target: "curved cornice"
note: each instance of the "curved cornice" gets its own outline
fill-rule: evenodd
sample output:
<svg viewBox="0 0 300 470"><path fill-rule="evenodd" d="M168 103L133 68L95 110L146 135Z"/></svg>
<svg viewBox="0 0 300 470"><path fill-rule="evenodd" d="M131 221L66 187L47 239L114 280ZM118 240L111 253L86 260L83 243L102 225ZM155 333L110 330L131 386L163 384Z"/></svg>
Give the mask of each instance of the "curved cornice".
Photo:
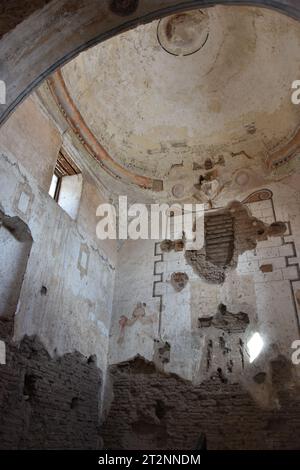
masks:
<svg viewBox="0 0 300 470"><path fill-rule="evenodd" d="M58 71L48 79L48 83L54 98L56 102L63 114L69 125L90 154L101 166L109 175L125 182L136 184L140 187L154 191L163 191L163 181L154 179L148 177L135 174L122 166L113 159L103 147L97 139L87 124L74 102L70 94L63 77L61 71Z"/></svg>
<svg viewBox="0 0 300 470"><path fill-rule="evenodd" d="M68 123L81 142L90 154L110 176L128 183L132 183L142 188L158 192L163 190L163 181L136 174L125 168L114 160L99 142L87 124L74 102L72 98L62 75L61 71L57 71L47 80L51 91L56 102ZM266 161L267 168L274 169L285 164L299 153L300 145L300 129L298 129L290 141L280 148L269 155Z"/></svg>

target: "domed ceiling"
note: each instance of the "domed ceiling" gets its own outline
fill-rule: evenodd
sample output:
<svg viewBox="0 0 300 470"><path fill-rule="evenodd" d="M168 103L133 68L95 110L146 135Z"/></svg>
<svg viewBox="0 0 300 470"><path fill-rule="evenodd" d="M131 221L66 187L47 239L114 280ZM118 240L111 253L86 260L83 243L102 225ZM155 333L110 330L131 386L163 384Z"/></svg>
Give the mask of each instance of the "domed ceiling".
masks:
<svg viewBox="0 0 300 470"><path fill-rule="evenodd" d="M176 15L141 26L107 41L83 53L62 69L62 76L69 94L89 130L113 160L121 167L135 174L163 181L164 192L178 199L185 199L195 193L198 200L213 199L225 188L235 185L242 188L256 186L271 178L282 178L292 171L298 161L297 152L291 156L291 148L298 149L297 133L300 121L300 107L291 103L292 82L300 77L300 26L296 21L272 11L257 8L220 6ZM282 167L281 152L286 166Z"/></svg>

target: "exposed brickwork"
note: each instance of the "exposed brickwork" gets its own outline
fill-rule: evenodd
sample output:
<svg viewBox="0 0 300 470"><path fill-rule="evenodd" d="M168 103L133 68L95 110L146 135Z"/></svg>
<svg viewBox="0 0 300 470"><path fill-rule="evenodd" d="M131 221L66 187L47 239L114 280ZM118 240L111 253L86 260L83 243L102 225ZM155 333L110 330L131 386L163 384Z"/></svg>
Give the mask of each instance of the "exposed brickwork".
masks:
<svg viewBox="0 0 300 470"><path fill-rule="evenodd" d="M269 225L253 216L246 205L237 201L233 201L224 209L205 215L205 247L200 250L187 250L185 253L185 258L187 262L199 276L209 282L221 284L225 281L225 274L226 270L229 266L236 267L238 260L238 256L249 250L255 249L258 241L267 241L269 237L275 237L283 236L287 229L286 223L278 222Z"/></svg>
<svg viewBox="0 0 300 470"><path fill-rule="evenodd" d="M19 348L12 344L7 344L7 365L0 365L0 449L94 449L99 448L99 430L98 426L99 418L99 397L101 381L101 375L93 358L88 359L76 352L56 359L51 359L42 344L35 338L25 337Z"/></svg>
<svg viewBox="0 0 300 470"><path fill-rule="evenodd" d="M217 329L222 330L228 333L244 333L249 324L249 318L247 314L242 312L235 314L230 313L224 304L220 304L217 314L215 316L207 317L200 317L198 320L199 328L208 327L212 326Z"/></svg>
<svg viewBox="0 0 300 470"><path fill-rule="evenodd" d="M0 318L0 340L5 340L10 338L13 336L14 322L14 317L10 317L12 318Z"/></svg>
<svg viewBox="0 0 300 470"><path fill-rule="evenodd" d="M217 266L223 267L229 265L232 259L234 251L234 236L233 219L230 213L225 211L217 215L212 214L205 217L205 237L206 259Z"/></svg>
<svg viewBox="0 0 300 470"><path fill-rule="evenodd" d="M111 370L114 382L114 400L103 431L105 448L114 449L196 449L198 439L202 432L207 435L208 449L300 449L300 401L299 392L292 395L287 391L278 393L281 407L278 411L264 410L258 407L241 386L236 384L225 384L215 379L197 386L192 385L175 376L167 376L157 372L152 364L147 364L141 358L115 367ZM283 383L283 377L279 378L281 369L288 369L286 362L281 360L276 362L276 379Z"/></svg>

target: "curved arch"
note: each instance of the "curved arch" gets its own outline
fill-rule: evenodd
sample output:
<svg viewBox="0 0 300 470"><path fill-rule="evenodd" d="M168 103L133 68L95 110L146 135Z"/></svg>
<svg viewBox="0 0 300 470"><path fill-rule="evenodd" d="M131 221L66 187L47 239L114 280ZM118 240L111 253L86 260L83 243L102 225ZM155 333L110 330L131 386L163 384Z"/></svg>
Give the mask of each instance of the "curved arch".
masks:
<svg viewBox="0 0 300 470"><path fill-rule="evenodd" d="M15 20L0 41L0 79L6 83L7 91L6 105L0 105L0 124L4 122L17 105L37 86L54 71L84 50L105 40L123 31L173 13L199 7L207 7L217 5L234 5L257 6L271 8L300 20L300 5L298 0L150 0L75 0L38 0L35 5L44 7L33 11L32 2L25 2L21 0L15 0L12 6L3 7L3 16L8 8Z"/></svg>

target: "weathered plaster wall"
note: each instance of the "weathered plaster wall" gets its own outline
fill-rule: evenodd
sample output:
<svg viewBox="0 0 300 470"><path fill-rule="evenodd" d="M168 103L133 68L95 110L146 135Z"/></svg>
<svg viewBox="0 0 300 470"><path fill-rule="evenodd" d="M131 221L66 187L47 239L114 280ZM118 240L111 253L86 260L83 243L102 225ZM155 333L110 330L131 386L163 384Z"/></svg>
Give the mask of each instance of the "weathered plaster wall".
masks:
<svg viewBox="0 0 300 470"><path fill-rule="evenodd" d="M117 277L110 349L110 360L114 365L110 370L113 387L112 404L107 414L103 430L105 447L120 449L196 449L202 434L206 436L208 449L299 449L299 398L299 369L291 364L292 342L299 337L300 290L299 251L300 232L299 191L294 175L291 181L269 186L273 193L272 199L247 204L253 215L269 225L276 219L287 223L288 229L284 236L258 242L257 247L239 256L237 268L228 271L223 285L210 284L200 279L185 262L183 252L161 253L159 244L140 242L135 253L130 241L122 246L120 256L124 271L123 283L121 288ZM260 332L265 343L261 354L251 365L245 347L247 340L254 331ZM170 278L175 271L188 274L189 281L181 291L176 292ZM137 307L137 301L150 305L154 300L156 311L151 331L147 331L147 308ZM144 289L139 268L133 266L141 263L145 269L144 276L148 284L152 272L154 286L153 292ZM218 322L216 314L222 304L226 306L227 313ZM153 298L153 293L161 296L161 326L159 335L159 299ZM250 324L234 321L233 316L245 319L246 313ZM209 327L205 319L214 315L214 326ZM134 358L138 354L152 362ZM153 333L158 341L151 341ZM126 321L120 315L125 315L130 320ZM241 201L249 195L244 192ZM134 273L136 268L138 273L136 279Z"/></svg>
<svg viewBox="0 0 300 470"><path fill-rule="evenodd" d="M129 240L124 243L119 251L114 293L112 335L111 339L110 358L110 362L117 362L126 358L132 357L141 350L147 359L151 359L153 355L154 339L158 338L159 306L159 299L153 298L154 241L136 240L138 241ZM145 313L143 317L138 315L134 317L134 311L139 303L147 303L143 308ZM132 326L123 328L122 326L122 316L132 320Z"/></svg>
<svg viewBox="0 0 300 470"><path fill-rule="evenodd" d="M214 378L222 383L231 385L241 381L262 405L276 405L277 396L273 394L271 360L282 354L289 359L291 342L298 337L300 295L299 274L299 181L290 177L292 191L287 192L288 184L271 185L274 195L272 205L264 203L250 204L255 216L273 221L275 207L277 218L290 223L291 230L283 238L260 242L257 248L242 255L236 269L228 273L223 286L211 285L200 279L186 263L182 252L162 254L154 242L127 242L120 249L117 270L117 282L114 290L116 254L114 242L100 243L95 237L96 207L104 200L95 181L94 174L100 174L100 167L94 165L92 173L86 170L91 167L89 160L82 168L84 180L82 197L77 221L72 221L47 194L59 147L71 135L65 123L63 128L52 123L31 98L0 132L0 209L8 216L19 216L27 225L34 239L22 286L19 270L15 291L21 289L15 319L14 339L20 341L26 334L39 336L48 352L60 356L78 351L86 356L96 354L99 366L105 371L110 343L110 362L115 363L134 357L137 353L154 362L158 368L195 383ZM290 103L290 81L299 70L295 60L299 39L298 24L289 29L290 21L276 17L277 44L272 53L280 79L280 88L287 101L278 114L279 98L276 88L267 104L258 103L262 114L270 103L269 113L274 115L272 121L263 116L255 124L254 114L244 115L239 133L240 110L234 107L232 117L238 148L232 148L232 135L228 136L226 158L216 158L223 143L218 141L212 152L212 167L217 167L210 177L206 172L206 149L194 148L197 161L190 157L188 169L182 163L182 134L176 127L178 113L168 113L174 121L171 129L164 125L148 134L153 141L143 149L148 160L134 160L132 144L140 143L140 135L145 129L138 128L124 155L123 164L156 173L163 161L162 175L169 176L165 198L182 191L175 185L179 180L184 183L182 199L193 194L196 186L201 201L224 205L226 201L221 189L230 181L229 193L240 194L248 183L248 190L261 182L288 176L286 170L276 170L276 175L254 170L263 166L265 153L256 154L257 148L265 145L254 135L259 129L261 138L268 127L267 148L271 150L276 136L281 140L291 136L298 121L298 112ZM112 27L122 21L109 11L98 9L98 0L86 2L51 2L47 9L39 12L0 44L1 76L8 84L8 106L24 91L55 62L66 60L73 47L66 39L77 45L88 39L96 40L103 26ZM123 424L112 420L110 433L131 419L128 406L138 407L139 393L146 398L141 407L143 414L149 407L149 384L133 392L134 400L128 400L127 389L130 384L125 377L122 386L116 385L112 414L118 413L118 399L122 401ZM227 73L245 71L244 80L249 85L248 93L240 86L239 93L245 107L249 105L251 83L256 79L249 61L244 64L244 53L237 57L237 70L227 59L232 56L232 36L228 35L226 52L213 72L218 79L227 63ZM222 304L230 318L240 313L249 319L249 325L241 329L223 329L217 324L205 326L206 317L217 314ZM250 367L244 346L251 332L259 330L265 339L265 349L254 365ZM244 52L251 58L257 40L252 23L245 19L246 30L238 21L234 38L246 33ZM221 138L220 130L224 124L221 113L223 102L216 100L207 111L210 119L218 114L217 138ZM144 423L137 414L132 423L138 438L120 443L126 446L144 442L140 436ZM160 2L141 2L137 16L159 7L173 5L171 0ZM175 271L188 275L188 284L177 292L170 282ZM262 36L258 50L259 65L265 65L266 44L270 49L273 45L272 35L265 44ZM170 149L151 146L166 135L174 142ZM190 390L185 384L172 399L172 407L176 408L183 392L189 394ZM280 60L287 50L287 44L291 46L290 67L283 67ZM165 68L168 80L163 80L163 85L172 92L173 88L165 85L179 76ZM78 23L88 26L89 33L78 36ZM192 97L185 106L179 106L188 113L197 100ZM263 30L262 14L254 14L258 30ZM284 167L291 173L299 158L297 152L292 162ZM167 378L167 395L178 384ZM173 155L177 152L175 161L160 159L169 151ZM250 147L245 150L238 139L245 135ZM199 181L205 167L207 192ZM227 444L244 447L238 436ZM231 111L233 98L229 96L225 116ZM208 123L204 133L209 144L211 130ZM236 420L227 424L234 427L242 415L232 413ZM215 408L216 399L207 418L218 415ZM113 298L113 324L109 343L109 333ZM196 118L186 122L186 128L198 121L199 115L195 113ZM221 401L221 409L226 408L227 394ZM262 437L260 425L252 431ZM112 92L109 88L105 93L105 102ZM248 398L243 395L242 402L248 407ZM234 397L234 387L225 392ZM289 117L285 121L286 128L282 128L282 117ZM215 439L219 448L221 431ZM212 92L210 79L205 86ZM282 133L275 136L274 131L277 127ZM217 183L217 191L211 190L213 183ZM173 132L181 139L173 141ZM259 413L249 405L250 413ZM12 383L22 385L22 378ZM197 421L204 415L195 413ZM233 11L229 24L236 18ZM63 28L66 17L69 28ZM1 256L5 267L7 258ZM36 446L34 439L28 446ZM139 192L146 198L148 192ZM225 85L232 86L231 79ZM272 446L268 435L267 444ZM136 125L136 116L131 117ZM60 34L56 35L59 24Z"/></svg>
<svg viewBox="0 0 300 470"><path fill-rule="evenodd" d="M110 345L110 363L117 363L140 354L148 360L156 360L157 345L163 349L168 343L170 347L169 359L158 365L166 371L177 374L181 377L198 383L214 374L223 376L230 381L245 381L250 390L264 403L268 399L254 383L252 379L258 372L268 372L270 360L279 353L290 359L292 352L291 345L294 340L299 339L299 303L297 299L300 283L299 258L299 227L300 223L299 192L283 184L275 184L269 188L273 190L273 199L247 204L253 215L263 221L270 224L276 220L287 222L288 229L284 237L272 237L265 241L258 242L256 249L250 250L239 256L237 268L227 270L225 282L221 285L208 283L200 278L185 261L183 252L161 253L159 245L152 242L125 243L120 250L120 258L114 298L112 333ZM228 329L205 326L200 320L217 314L220 304L226 305L227 312L234 314L242 313L248 315L249 321L242 329ZM250 366L245 344L255 330L261 333L265 343L264 350L255 363ZM180 292L176 292L171 283L171 277L174 272L182 272L188 274L189 282ZM138 302L146 304L144 315L132 324L132 319ZM130 319L124 321L123 315Z"/></svg>
<svg viewBox="0 0 300 470"><path fill-rule="evenodd" d="M1 248L0 269L0 318L10 319L15 313L23 280L32 243L31 241L23 241L17 240L8 228L3 225L0 225L0 244Z"/></svg>
<svg viewBox="0 0 300 470"><path fill-rule="evenodd" d="M107 202L107 201L99 189L95 185L93 178L89 175L87 171L84 171L84 176L81 200L77 219L79 224L83 229L87 233L93 238L98 245L105 253L113 265L115 265L117 261L117 244L115 240L105 240L101 241L96 238L96 226L100 219L96 216L96 212L99 205Z"/></svg>
<svg viewBox="0 0 300 470"><path fill-rule="evenodd" d="M52 0L33 0L27 1L21 0L10 0L9 4L1 5L0 35L1 37L12 29L18 24L24 20L38 9L42 8Z"/></svg>
<svg viewBox="0 0 300 470"><path fill-rule="evenodd" d="M61 146L65 147L77 164L83 175L82 191L78 213L76 220L90 236L98 243L96 236L96 226L97 222L96 211L98 205L106 201L99 188L95 183L95 179L91 175L89 169L82 165L82 156L76 152L74 144L66 138L66 127L58 124L48 111L43 108L37 95L31 95L16 111L0 130L0 148L8 154L19 161L33 177L39 186L47 193L49 189L55 166ZM105 241L101 243L101 247L114 262L116 261L116 243L112 241Z"/></svg>
<svg viewBox="0 0 300 470"><path fill-rule="evenodd" d="M96 354L101 367L105 367L107 350L114 277L114 268L95 242L46 194L37 186L34 181L17 162L9 158L1 152L0 171L1 203L5 213L9 215L18 215L27 223L32 233L33 243L21 292L15 319L15 339L21 339L24 334L37 334L41 339L50 353L56 349L59 354L75 350L87 355ZM20 209L20 200L25 202Z"/></svg>
<svg viewBox="0 0 300 470"><path fill-rule="evenodd" d="M38 335L51 355L55 350L59 355L75 350L87 356L96 354L99 365L103 371L106 365L115 269L115 254L112 244L107 251L96 237L96 207L104 200L92 179L87 173L83 171L83 192L77 221L73 221L48 194L52 174L62 139L57 128L51 123L35 101L30 99L19 109L19 113L0 130L1 169L0 176L0 196L1 210L8 216L18 216L27 224L33 239L33 243L25 274L15 318L15 327L14 338L19 341L25 334ZM5 268L1 269L1 275L5 277L5 269L13 273L5 253ZM17 261L17 250L14 255Z"/></svg>
<svg viewBox="0 0 300 470"><path fill-rule="evenodd" d="M41 107L35 96L26 101L0 131L0 339L6 342L6 364L1 366L0 389L0 448L5 449L97 449L101 444L99 428L101 409L102 375L106 369L115 272L116 249L114 243L101 243L96 237L96 207L105 200L97 184L86 168L81 167L82 191L77 218L73 220L48 194L49 187L60 148L64 140L63 132Z"/></svg>
<svg viewBox="0 0 300 470"><path fill-rule="evenodd" d="M61 135L46 116L37 106L32 97L29 97L16 111L0 130L0 147L2 151L9 152L16 157L21 164L28 170L37 181L41 188L48 192L58 154L62 141Z"/></svg>

